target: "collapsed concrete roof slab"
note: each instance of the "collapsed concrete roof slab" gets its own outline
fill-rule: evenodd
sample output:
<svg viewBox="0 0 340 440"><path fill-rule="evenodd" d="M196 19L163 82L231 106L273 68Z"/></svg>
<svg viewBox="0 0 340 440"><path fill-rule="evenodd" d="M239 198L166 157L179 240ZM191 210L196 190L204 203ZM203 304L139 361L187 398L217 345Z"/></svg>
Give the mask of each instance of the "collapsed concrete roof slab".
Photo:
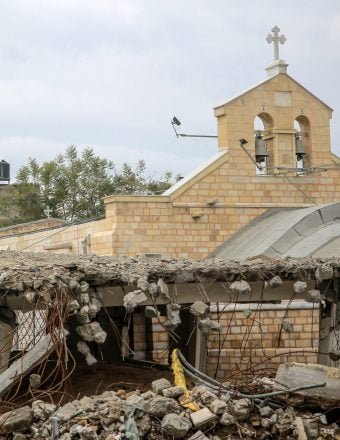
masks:
<svg viewBox="0 0 340 440"><path fill-rule="evenodd" d="M293 259L289 258L283 259L266 257L241 260L220 260L215 258L203 260L165 260L143 257L136 258L128 257L83 257L77 258L72 256L11 252L0 252L0 299L4 304L11 295L26 301L34 300L34 296L46 297L58 288L64 288L71 294L77 295L81 290L81 283L87 284L91 287L120 286L137 286L141 279L149 283L156 283L160 279L169 284L211 283L228 282L245 279L251 282L268 280L278 274L284 281L305 280L314 280L317 269L326 264L336 271L340 271L340 258L320 259L305 258Z"/></svg>

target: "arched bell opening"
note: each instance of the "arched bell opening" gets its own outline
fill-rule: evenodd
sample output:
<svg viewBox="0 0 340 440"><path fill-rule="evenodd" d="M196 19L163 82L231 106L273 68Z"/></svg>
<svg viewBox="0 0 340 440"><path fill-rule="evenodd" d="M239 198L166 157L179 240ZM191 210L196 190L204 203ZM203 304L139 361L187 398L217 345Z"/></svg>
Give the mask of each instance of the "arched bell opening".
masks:
<svg viewBox="0 0 340 440"><path fill-rule="evenodd" d="M255 151L255 159L257 164L256 171L256 175L264 175L268 174L268 168L272 163L272 155L268 148L268 144L272 145L272 137L273 119L268 113L262 112L255 117L254 122Z"/></svg>
<svg viewBox="0 0 340 440"><path fill-rule="evenodd" d="M295 137L295 155L296 161L297 175L301 175L307 173L310 167L311 161L310 153L311 149L310 142L311 137L310 134L310 123L307 117L303 115L299 115L294 121Z"/></svg>

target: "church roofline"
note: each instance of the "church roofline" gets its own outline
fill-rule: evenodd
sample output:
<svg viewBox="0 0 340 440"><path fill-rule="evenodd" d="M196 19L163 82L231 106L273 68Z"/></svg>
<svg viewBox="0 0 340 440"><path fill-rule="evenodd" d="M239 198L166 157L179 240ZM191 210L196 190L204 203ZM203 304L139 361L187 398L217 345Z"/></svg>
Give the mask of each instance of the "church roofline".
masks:
<svg viewBox="0 0 340 440"><path fill-rule="evenodd" d="M246 94L254 90L258 87L266 83L279 76L280 75L286 75L289 79L293 81L304 90L316 99L323 105L331 111L333 112L333 109L309 90L296 80L288 74L278 73L278 74L271 76L251 87L224 103L213 108L216 110L226 105L228 105L234 101L240 98Z"/></svg>
<svg viewBox="0 0 340 440"><path fill-rule="evenodd" d="M227 158L230 150L224 150L219 152L209 159L203 163L185 177L179 181L163 193L162 192L162 196L178 196L187 189L199 180L205 175L209 173L219 166L222 160L223 163Z"/></svg>

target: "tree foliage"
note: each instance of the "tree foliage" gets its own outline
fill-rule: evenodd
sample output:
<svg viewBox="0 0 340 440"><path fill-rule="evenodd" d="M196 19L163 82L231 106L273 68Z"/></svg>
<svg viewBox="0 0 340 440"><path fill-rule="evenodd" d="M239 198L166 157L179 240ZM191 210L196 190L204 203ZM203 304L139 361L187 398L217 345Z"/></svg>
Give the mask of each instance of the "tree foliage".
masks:
<svg viewBox="0 0 340 440"><path fill-rule="evenodd" d="M173 174L168 172L159 178L147 176L145 163L142 159L134 166L124 162L121 168L117 168L112 161L95 155L93 148L86 148L79 153L76 147L72 145L66 149L65 153L58 155L54 160L45 162L40 165L36 159L29 158L28 163L19 169L16 178L16 184L8 186L0 197L0 216L7 219L2 221L2 225L11 224L40 219L48 216L61 218L72 221L103 216L104 210L103 197L107 195L121 194L132 195L143 195L160 194L172 185Z"/></svg>

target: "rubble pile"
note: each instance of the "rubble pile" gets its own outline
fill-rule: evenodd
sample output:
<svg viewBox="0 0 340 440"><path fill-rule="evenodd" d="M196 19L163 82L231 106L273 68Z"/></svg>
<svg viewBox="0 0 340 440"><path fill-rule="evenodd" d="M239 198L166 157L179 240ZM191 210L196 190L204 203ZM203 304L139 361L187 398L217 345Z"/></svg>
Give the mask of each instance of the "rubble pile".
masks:
<svg viewBox="0 0 340 440"><path fill-rule="evenodd" d="M142 393L137 390L130 392L123 390L107 391L100 395L90 397L86 396L58 407L38 399L31 404L4 414L0 416L0 439L22 440L26 439L83 440L121 440L125 439L134 440L148 439L153 440L170 439L211 440L234 439L305 439L328 440L340 438L340 427L334 423L328 425L327 414L302 412L284 405L263 400L261 403L247 398L237 398L232 393L222 394L215 393L203 385L196 386L191 390L189 399L184 394L184 390L178 386L174 386L166 379L158 379L152 383L152 389Z"/></svg>

